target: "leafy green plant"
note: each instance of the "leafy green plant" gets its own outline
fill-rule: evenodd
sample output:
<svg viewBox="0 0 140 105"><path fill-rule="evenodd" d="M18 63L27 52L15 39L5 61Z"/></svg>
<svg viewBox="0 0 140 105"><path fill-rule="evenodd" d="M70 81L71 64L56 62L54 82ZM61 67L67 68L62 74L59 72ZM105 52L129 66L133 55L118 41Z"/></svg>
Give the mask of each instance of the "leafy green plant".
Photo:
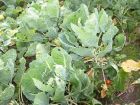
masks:
<svg viewBox="0 0 140 105"><path fill-rule="evenodd" d="M79 56L86 57L84 56L89 56L93 57L94 56L100 56L98 57L105 56L105 55L113 50L119 51L124 45L125 40L125 36L123 34L119 34L117 37L116 35L118 31L118 29L113 23L111 17L109 17L103 9L99 12L95 9L94 13L90 14L88 11L87 7L84 5L82 5L80 9L74 13L69 14L64 17L64 20L62 25L64 32L60 33L59 38L62 45L63 46L71 52L78 55ZM115 43L113 44L114 36L116 41L114 41Z"/></svg>
<svg viewBox="0 0 140 105"><path fill-rule="evenodd" d="M45 105L50 102L53 103L57 102L63 104L61 103L65 104L74 102L76 103L80 103L80 101L85 101L82 99L87 99L87 102L91 103L93 99L93 98L89 97L92 96L94 87L93 81L84 73L84 70L76 69L73 68L71 64L72 60L72 59L68 53L64 50L61 48L57 47L52 50L51 55L47 54L47 52L45 48L42 44L38 44L36 50L36 60L32 61L28 70L23 76L22 79L21 87L24 94L29 100L33 101L35 105L41 104ZM46 98L49 100L44 100ZM90 91L90 95L89 93Z"/></svg>
<svg viewBox="0 0 140 105"><path fill-rule="evenodd" d="M7 104L7 103L14 95L15 87L12 83L12 80L14 76L15 68L15 63L16 57L17 55L15 50L13 49L10 50L6 52L6 53L1 56L0 57L0 66L1 64L0 71L0 92L1 90L0 95L0 104L3 105Z"/></svg>
<svg viewBox="0 0 140 105"><path fill-rule="evenodd" d="M136 17L134 24L139 24L135 21L138 21L139 14L138 0L133 1L129 0L64 0L0 0L0 105L12 104L19 105L23 104L28 105L40 105L65 104L69 105L76 104L74 105L85 104L91 105L102 104L98 100L108 97L110 101L114 99L114 92L123 91L126 85L125 83L129 75L119 67L120 62L126 56L117 53L124 47L126 40L124 28L126 22L131 28L134 27L131 23L131 18L130 14ZM125 20L129 20L130 22Z"/></svg>
<svg viewBox="0 0 140 105"><path fill-rule="evenodd" d="M118 23L117 25L121 27L122 30L126 30L127 28L130 29L126 31L128 31L133 30L137 24L138 23L139 23L138 19L140 15L139 16L139 11L140 7L139 9L140 1L138 0L132 0L134 1L130 0L85 0L87 1L81 0L65 0L64 5L68 8L72 10L75 10L79 8L80 7L80 3L86 4L91 12L92 11L93 11L95 7L98 7L100 10L100 8L104 8L108 14L109 14L117 19L117 23ZM134 18L135 16L135 20Z"/></svg>

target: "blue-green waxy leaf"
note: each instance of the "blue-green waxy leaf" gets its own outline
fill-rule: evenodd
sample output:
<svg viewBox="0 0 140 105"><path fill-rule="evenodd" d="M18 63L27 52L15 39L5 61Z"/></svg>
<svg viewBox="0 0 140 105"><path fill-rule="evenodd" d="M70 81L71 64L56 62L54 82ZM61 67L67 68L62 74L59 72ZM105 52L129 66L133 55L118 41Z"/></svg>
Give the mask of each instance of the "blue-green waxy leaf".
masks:
<svg viewBox="0 0 140 105"><path fill-rule="evenodd" d="M102 105L102 103L94 98L92 100L92 104L95 105Z"/></svg>
<svg viewBox="0 0 140 105"><path fill-rule="evenodd" d="M122 34L118 34L115 38L114 42L115 46L114 45L115 48L114 49L115 51L119 51L124 47L126 39L126 36L125 35L121 33Z"/></svg>
<svg viewBox="0 0 140 105"><path fill-rule="evenodd" d="M51 53L52 58L53 58L55 63L61 65L62 65L66 68L69 68L70 70L71 66L71 60L72 60L70 56L64 49L57 47L53 49Z"/></svg>
<svg viewBox="0 0 140 105"><path fill-rule="evenodd" d="M102 40L105 46L103 50L101 52L100 50L99 56L101 57L112 51L113 41L114 36L117 34L118 30L118 28L116 26L112 25L111 24L109 28L104 34L103 33Z"/></svg>
<svg viewBox="0 0 140 105"><path fill-rule="evenodd" d="M49 105L49 95L44 92L41 92L36 95L35 96L35 97L33 105Z"/></svg>
<svg viewBox="0 0 140 105"><path fill-rule="evenodd" d="M101 57L105 56L106 54L112 51L112 43L114 42L110 41L107 45L106 44L103 50L99 52L98 56Z"/></svg>
<svg viewBox="0 0 140 105"><path fill-rule="evenodd" d="M0 70L0 82L6 84L8 84L11 80L11 75L9 70Z"/></svg>
<svg viewBox="0 0 140 105"><path fill-rule="evenodd" d="M22 77L26 69L26 62L25 58L21 58L19 61L20 63L18 67L17 72L15 76L14 81L15 83L20 84L21 80Z"/></svg>
<svg viewBox="0 0 140 105"><path fill-rule="evenodd" d="M34 85L40 90L44 92L48 92L48 94L53 94L54 93L54 89L50 86L52 85L46 84L48 85L43 84L43 82L41 82L41 81L34 78L33 79Z"/></svg>
<svg viewBox="0 0 140 105"><path fill-rule="evenodd" d="M66 84L65 81L60 78L56 76L55 78L56 84L56 88L55 93L52 99L56 102L63 102L65 97L64 96Z"/></svg>
<svg viewBox="0 0 140 105"><path fill-rule="evenodd" d="M67 34L62 33L60 34L59 35L59 39L63 47L67 50L72 47L74 46L68 41L68 40L66 36Z"/></svg>
<svg viewBox="0 0 140 105"><path fill-rule="evenodd" d="M33 100L34 99L34 95L30 95L33 94L37 94L39 91L38 87L37 89L35 85L34 86L33 78L34 78L41 81L43 74L44 73L46 68L46 64L41 62L37 60L36 60L31 63L30 64L30 69L29 67L28 72L24 73L24 75L22 77L21 86L23 93L26 93L24 94L29 100Z"/></svg>
<svg viewBox="0 0 140 105"><path fill-rule="evenodd" d="M30 46L29 46L27 51L25 55L26 57L30 56L34 56L36 53L36 47L38 43L36 42L32 43L31 42Z"/></svg>
<svg viewBox="0 0 140 105"><path fill-rule="evenodd" d="M83 95L90 96L93 92L93 82L92 84L89 78L84 72L85 71L78 69L80 70L76 70L76 71L72 73L70 80L71 86L72 84L71 90L75 98L78 97L76 98L80 97L80 94L85 94Z"/></svg>
<svg viewBox="0 0 140 105"><path fill-rule="evenodd" d="M29 5L29 7L24 10L26 11L22 12L23 13L19 16L18 20L20 24L20 27L24 27L25 29L25 25L28 30L28 28L37 30L41 32L45 32L49 30L48 29L51 27L55 27L54 29L56 29L56 25L56 21L59 16L59 1L57 0L48 0L47 2L45 1L38 1Z"/></svg>
<svg viewBox="0 0 140 105"><path fill-rule="evenodd" d="M70 25L71 23L75 24L79 24L78 23L79 18L83 24L87 19L89 16L89 14L88 9L86 5L82 4L80 8L75 12L70 13L65 15L64 18L62 25L62 26L64 29L68 29L71 30L71 26Z"/></svg>
<svg viewBox="0 0 140 105"><path fill-rule="evenodd" d="M117 34L118 30L118 28L116 26L112 25L111 25L107 31L105 33L102 38L102 40L104 43L108 43L113 40L114 36Z"/></svg>
<svg viewBox="0 0 140 105"><path fill-rule="evenodd" d="M77 37L76 39L75 35L72 34L74 33L66 32L65 31L64 35L66 39L68 42L69 44L70 42L70 45L74 46L78 46Z"/></svg>
<svg viewBox="0 0 140 105"><path fill-rule="evenodd" d="M26 9L26 11L24 11L22 15L19 17L19 21L23 23L20 23L20 25L24 25L25 27L26 23L29 27L30 28L32 28L40 31L44 31L47 30L43 27L46 27L46 24L44 19L39 17L39 11L32 7L28 7L30 8Z"/></svg>
<svg viewBox="0 0 140 105"><path fill-rule="evenodd" d="M93 55L92 52L93 49L91 48L77 47L73 47L68 50L78 55L83 57L84 56L92 56Z"/></svg>
<svg viewBox="0 0 140 105"><path fill-rule="evenodd" d="M15 88L11 83L7 88L6 87L2 93L0 93L0 103L3 101L7 101L11 99L13 97L15 90Z"/></svg>
<svg viewBox="0 0 140 105"><path fill-rule="evenodd" d="M96 71L100 73L97 69L102 62L102 58L106 57L112 50L116 51L120 51L124 45L125 40L125 36L121 34L116 35L119 29L114 25L116 18L112 20L108 14L108 6L111 5L111 1L95 0L0 0L0 5L4 6L4 9L0 7L1 12L0 17L0 51L0 73L0 105L6 105L10 104L15 100L20 102L25 101L25 104L40 105L45 105L60 104L64 105L69 104L82 104L83 101L89 105L102 104L93 98L97 96L94 95L94 89L100 81L94 81L93 79L96 79ZM128 75L122 71L113 64L109 62L103 60L104 66L110 69L116 69L117 73L113 71L106 71L107 77L111 77L117 74L115 80L112 78L114 88L119 91L123 90L124 86L122 83L124 83ZM98 3L100 4L98 9L93 9ZM105 8L107 11L103 10L99 11L100 10L100 6ZM118 4L114 9L120 7ZM27 101L21 99L26 97ZM15 83L15 87L10 83ZM123 19L121 16L117 19ZM121 13L123 11L126 9L122 9ZM92 68L89 71L88 68ZM95 78L94 78L93 74L95 74Z"/></svg>
<svg viewBox="0 0 140 105"><path fill-rule="evenodd" d="M46 60L46 62L47 66L50 71L54 69L55 62L54 61L52 57L50 56L48 56Z"/></svg>
<svg viewBox="0 0 140 105"><path fill-rule="evenodd" d="M3 55L2 56L3 61L6 62L10 59L14 62L15 61L17 56L16 51L15 49L11 49L9 50Z"/></svg>
<svg viewBox="0 0 140 105"><path fill-rule="evenodd" d="M4 0L4 2L6 5L15 5L16 4L16 0L7 0L9 1L5 0L7 1ZM3 1L3 0L2 0L2 1Z"/></svg>
<svg viewBox="0 0 140 105"><path fill-rule="evenodd" d="M73 11L77 10L80 6L84 4L84 6L85 4L88 8L90 5L91 0L65 0L64 4L65 4L66 7L72 9Z"/></svg>
<svg viewBox="0 0 140 105"><path fill-rule="evenodd" d="M103 32L105 32L107 28L108 22L108 18L109 20L108 16L104 10L102 9L100 13L99 14L99 22L100 30Z"/></svg>
<svg viewBox="0 0 140 105"><path fill-rule="evenodd" d="M46 11L46 14L50 17L54 18L55 17L59 17L59 1L57 0L48 0Z"/></svg>
<svg viewBox="0 0 140 105"><path fill-rule="evenodd" d="M99 38L95 35L98 34L96 32L88 31L82 28L83 27L80 27L76 26L78 25L72 24L71 25L72 30L76 33L75 34L82 44L82 46L87 47L97 47L98 46L98 42Z"/></svg>
<svg viewBox="0 0 140 105"><path fill-rule="evenodd" d="M24 95L28 100L33 101L34 101L35 95L38 93L34 93L36 94L26 91L22 91Z"/></svg>
<svg viewBox="0 0 140 105"><path fill-rule="evenodd" d="M66 81L67 79L67 72L65 68L61 65L55 65L55 73L57 77L61 79Z"/></svg>
<svg viewBox="0 0 140 105"><path fill-rule="evenodd" d="M11 83L14 76L15 66L15 62L17 55L15 50L14 49L10 49L12 50L9 50L4 54L1 56L1 66L0 75L1 79L0 77L0 82L5 83L3 84L8 84L10 81Z"/></svg>
<svg viewBox="0 0 140 105"><path fill-rule="evenodd" d="M59 35L59 39L63 47L71 53L73 54L74 53L80 56L91 56L97 55L101 57L105 56L106 54L111 52L113 48L112 48L114 43L113 42L114 38L118 31L118 28L113 24L112 20L103 9L102 9L99 13L97 9L93 9L96 10L90 16L88 13L86 20L84 21L80 18L73 22L72 21L68 23L71 24L71 28L72 29L63 28L67 30L67 32L66 33L62 33ZM72 42L71 39L73 38L74 38ZM77 18L77 15L74 17ZM75 38L72 36L75 35ZM64 26L64 21L63 24ZM86 50L87 48L87 52Z"/></svg>
<svg viewBox="0 0 140 105"><path fill-rule="evenodd" d="M42 88L37 85L37 81L38 82L41 84L43 77L43 75L46 75L44 74L49 72L46 62L46 61L49 56L45 46L44 44L39 44L41 43L37 44L36 49L36 60L32 61L29 65L29 68L25 74L24 72L24 76L23 74L21 84L22 90L24 94L28 99L33 101L35 97L34 93L35 94L37 94L40 90L45 91L43 88L44 85L42 83ZM51 60L50 62L52 63Z"/></svg>
<svg viewBox="0 0 140 105"><path fill-rule="evenodd" d="M85 26L84 27L85 31L92 33L91 35L92 37L92 34L95 35L100 32L99 27L98 16L98 12L96 11L95 13L91 14L87 20L86 19ZM96 9L95 8L95 10L96 10ZM97 12L97 13L96 14L96 12Z"/></svg>
<svg viewBox="0 0 140 105"><path fill-rule="evenodd" d="M4 67L4 62L1 58L0 60L0 69L1 71Z"/></svg>
<svg viewBox="0 0 140 105"><path fill-rule="evenodd" d="M41 61L45 61L47 59L48 55L48 53L45 46L42 44L37 44L36 49L36 59Z"/></svg>
<svg viewBox="0 0 140 105"><path fill-rule="evenodd" d="M14 66L15 68L14 64L15 66L14 62L12 62L11 58L7 63L5 67L6 67L7 71L10 73L9 78L10 76L10 81L8 82L12 82L13 76L14 78L14 73L15 69Z"/></svg>
<svg viewBox="0 0 140 105"><path fill-rule="evenodd" d="M96 13L92 13L94 14L91 14L85 22L84 26L82 26L78 25L78 26L74 24L71 24L71 26L72 30L76 33L75 34L80 41L82 45L82 46L87 47L98 47L99 36L98 38L97 33L99 33L99 27L98 20L98 16L96 16Z"/></svg>
<svg viewBox="0 0 140 105"><path fill-rule="evenodd" d="M80 91L82 86L82 85L79 78L78 79L77 73L72 73L71 78L70 76L70 81L72 85L72 92L76 91L76 90Z"/></svg>
<svg viewBox="0 0 140 105"><path fill-rule="evenodd" d="M67 72L69 71L65 71L67 70L61 65L55 65L55 75L56 73L55 79L56 85L55 94L53 98L54 101L56 102L60 102L64 101L64 96L66 84L67 79L68 75Z"/></svg>
<svg viewBox="0 0 140 105"><path fill-rule="evenodd" d="M49 27L48 30L47 36L50 38L56 38L58 33L58 28L56 27Z"/></svg>

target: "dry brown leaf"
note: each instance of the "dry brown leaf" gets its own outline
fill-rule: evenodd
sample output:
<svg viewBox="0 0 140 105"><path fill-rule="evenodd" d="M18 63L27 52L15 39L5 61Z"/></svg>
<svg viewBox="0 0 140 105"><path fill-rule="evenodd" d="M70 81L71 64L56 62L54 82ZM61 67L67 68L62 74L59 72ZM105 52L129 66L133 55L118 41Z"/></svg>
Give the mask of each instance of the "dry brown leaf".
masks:
<svg viewBox="0 0 140 105"><path fill-rule="evenodd" d="M102 89L101 92L101 98L105 98L107 94L106 95L106 90Z"/></svg>
<svg viewBox="0 0 140 105"><path fill-rule="evenodd" d="M89 78L93 78L94 74L93 69L89 69L91 70L87 70L89 71L85 74L87 74Z"/></svg>
<svg viewBox="0 0 140 105"><path fill-rule="evenodd" d="M140 61L138 62L137 62L133 60L128 60L124 62L122 62L121 66L125 72L137 71L140 70Z"/></svg>
<svg viewBox="0 0 140 105"><path fill-rule="evenodd" d="M105 98L107 94L106 93L108 89L108 87L105 83L104 85L103 83L101 93L101 98Z"/></svg>
<svg viewBox="0 0 140 105"><path fill-rule="evenodd" d="M115 26L117 23L117 21L114 17L113 22Z"/></svg>

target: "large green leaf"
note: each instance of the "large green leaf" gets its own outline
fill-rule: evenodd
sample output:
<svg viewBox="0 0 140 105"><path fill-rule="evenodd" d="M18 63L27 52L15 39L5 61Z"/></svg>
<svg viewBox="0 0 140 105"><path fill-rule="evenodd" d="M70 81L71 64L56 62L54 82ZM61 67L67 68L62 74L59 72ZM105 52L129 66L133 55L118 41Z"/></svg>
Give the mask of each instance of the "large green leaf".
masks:
<svg viewBox="0 0 140 105"><path fill-rule="evenodd" d="M60 78L56 76L55 78L56 84L55 95L54 93L53 100L56 102L63 102L65 98L64 96L66 84L65 81Z"/></svg>
<svg viewBox="0 0 140 105"><path fill-rule="evenodd" d="M50 26L52 27L54 26L55 28L56 24L56 21L59 16L59 4L58 0L48 0L48 2L44 1L40 2L38 1L29 5L29 8L26 8L25 10L20 16L18 20L20 22L20 26L23 27L24 25L24 29L26 26L27 30L29 28L37 30L42 32L46 32L50 27Z"/></svg>
<svg viewBox="0 0 140 105"><path fill-rule="evenodd" d="M9 1L5 0L7 1L3 0L2 1L7 5L15 5L16 4L16 0L7 0Z"/></svg>
<svg viewBox="0 0 140 105"><path fill-rule="evenodd" d="M26 62L25 58L22 58L19 60L20 64L18 67L17 72L14 78L15 83L20 84L21 80L22 77L26 69Z"/></svg>
<svg viewBox="0 0 140 105"><path fill-rule="evenodd" d="M126 38L123 33L120 34L115 37L114 44L115 44L114 48L115 46L114 50L116 51L119 51L123 48L125 44Z"/></svg>
<svg viewBox="0 0 140 105"><path fill-rule="evenodd" d="M61 44L65 50L69 49L69 48L73 47L74 42L72 45L70 42L69 42L67 38L69 36L66 37L67 34L61 33L59 35L59 39L61 43ZM77 42L76 43L77 45Z"/></svg>
<svg viewBox="0 0 140 105"><path fill-rule="evenodd" d="M27 51L25 55L26 57L30 56L34 56L36 53L36 47L38 43L36 42L32 43L31 42L30 46L29 46Z"/></svg>
<svg viewBox="0 0 140 105"><path fill-rule="evenodd" d="M33 105L49 105L49 97L46 93L42 92L38 93L35 97Z"/></svg>
<svg viewBox="0 0 140 105"><path fill-rule="evenodd" d="M82 46L87 47L94 47L92 46L97 47L98 46L98 42L99 38L95 35L98 33L94 32L94 33L90 31L88 31L82 28L83 27L78 27L77 25L73 24L71 24L71 27L73 31L74 31L76 36L77 36L78 40L79 38L82 44Z"/></svg>
<svg viewBox="0 0 140 105"><path fill-rule="evenodd" d="M82 90L81 89L82 85L79 78L78 79L77 73L72 73L71 78L70 76L70 81L72 85L72 90L71 91L73 92Z"/></svg>
<svg viewBox="0 0 140 105"><path fill-rule="evenodd" d="M52 58L53 58L55 63L61 65L62 65L66 68L70 69L71 67L71 60L72 60L70 56L64 49L57 47L53 49L51 53Z"/></svg>
<svg viewBox="0 0 140 105"><path fill-rule="evenodd" d="M46 62L47 66L50 71L54 69L55 62L54 61L52 57L53 56L48 56Z"/></svg>
<svg viewBox="0 0 140 105"><path fill-rule="evenodd" d="M0 81L1 83L8 84L11 80L11 78L10 71L6 70L0 70L0 78L1 76Z"/></svg>
<svg viewBox="0 0 140 105"><path fill-rule="evenodd" d="M4 55L3 54L1 58L2 58L4 62L7 62L10 58L14 63L15 61L17 56L16 51L15 49L12 49L8 50Z"/></svg>
<svg viewBox="0 0 140 105"><path fill-rule="evenodd" d="M46 8L46 12L44 8L44 13L45 11L47 15L52 18L57 17L58 19L59 15L59 1L57 0L48 0L47 7Z"/></svg>
<svg viewBox="0 0 140 105"><path fill-rule="evenodd" d="M0 93L0 104L3 100L4 101L10 100L13 96L15 91L15 89L14 85L10 84L7 88L6 87L2 93Z"/></svg>
<svg viewBox="0 0 140 105"><path fill-rule="evenodd" d="M68 29L71 30L71 25L70 27L71 23L75 24L79 24L78 23L79 18L83 24L87 19L89 16L89 14L87 6L83 4L84 5L80 5L82 6L75 12L73 12L66 14L65 13L64 19L62 24L62 28L64 29Z"/></svg>
<svg viewBox="0 0 140 105"><path fill-rule="evenodd" d="M54 92L53 86L52 88L50 84L48 84L46 85L41 82L41 81L34 78L33 79L34 85L40 90L44 92L48 92L48 94L53 94Z"/></svg>
<svg viewBox="0 0 140 105"><path fill-rule="evenodd" d="M83 0L72 0L68 1L70 0L65 0L65 2L64 2L66 7L71 9L75 11L76 10L80 7L81 3L82 4L88 5L86 6L89 7L91 0L85 0L87 1ZM92 2L93 2L93 1L92 0Z"/></svg>
<svg viewBox="0 0 140 105"><path fill-rule="evenodd" d="M69 32L65 32L64 35L66 39L68 42L69 43L71 44L69 45L78 46L77 37L76 39L75 35L73 35L72 31L71 33Z"/></svg>
<svg viewBox="0 0 140 105"><path fill-rule="evenodd" d="M4 67L4 62L1 58L0 60L0 69L1 71Z"/></svg>
<svg viewBox="0 0 140 105"><path fill-rule="evenodd" d="M42 79L42 75L45 71L46 65L41 63L37 61L33 61L30 65L30 69L29 67L28 72L25 73L22 77L21 87L23 92L28 93L28 94L25 95L27 95L30 93L35 94L37 94L39 92L39 88L38 90L34 84L33 79L34 78L40 80ZM28 97L30 100L30 96L29 98L30 94L29 96L25 96ZM32 101L32 98L31 99Z"/></svg>
<svg viewBox="0 0 140 105"><path fill-rule="evenodd" d="M92 50L94 50L90 48L78 47L72 47L74 48L70 48L69 50L74 53L80 56L92 56L93 54Z"/></svg>
<svg viewBox="0 0 140 105"><path fill-rule="evenodd" d="M8 84L10 81L11 83L14 76L15 66L16 55L17 57L16 51L14 49L10 49L12 50L9 50L4 54L1 56L1 64L0 77L1 75L0 81L1 83Z"/></svg>
<svg viewBox="0 0 140 105"><path fill-rule="evenodd" d="M110 25L109 29L106 31L102 38L102 40L103 42L108 44L108 42L109 44L111 40L112 41L114 37L117 33L118 32L118 28L116 26L112 25Z"/></svg>
<svg viewBox="0 0 140 105"><path fill-rule="evenodd" d="M44 44L37 44L36 49L36 59L43 62L44 61L47 59L48 55L47 49L46 48Z"/></svg>
<svg viewBox="0 0 140 105"><path fill-rule="evenodd" d="M55 65L55 70L54 70L57 77L65 81L67 80L67 76L68 76L66 69L61 65Z"/></svg>
<svg viewBox="0 0 140 105"><path fill-rule="evenodd" d="M125 84L126 86L125 82L126 84L126 79L128 78L128 74L122 70L118 70L120 71L118 72L116 77L115 78L114 82L115 86L115 88L117 91L121 91L125 89Z"/></svg>
<svg viewBox="0 0 140 105"><path fill-rule="evenodd" d="M103 32L105 32L108 26L109 19L108 16L104 10L102 9L99 15L99 22L100 30Z"/></svg>
<svg viewBox="0 0 140 105"><path fill-rule="evenodd" d="M78 69L80 70L76 70L76 71L72 73L70 80L70 82L72 86L71 87L71 91L70 96L72 94L76 100L84 99L85 97L89 99L91 98L89 98L93 93L93 88L94 86L93 81L92 83L88 76L83 72L85 71Z"/></svg>
<svg viewBox="0 0 140 105"><path fill-rule="evenodd" d="M30 63L28 71L25 73L24 74L22 78L21 87L22 85L22 90L25 95L29 100L33 100L34 99L34 95L31 94L36 94L40 91L38 90L42 90L43 92L43 86L44 86L42 83L42 89L40 86L40 89L38 85L37 87L37 82L39 82L41 84L40 82L42 82L44 74L45 75L49 72L48 67L49 64L49 67L52 62L50 60L49 63L46 64L46 61L50 59L46 59L48 58L49 58L49 57L48 53L44 44L37 44L36 49L36 60L35 60Z"/></svg>

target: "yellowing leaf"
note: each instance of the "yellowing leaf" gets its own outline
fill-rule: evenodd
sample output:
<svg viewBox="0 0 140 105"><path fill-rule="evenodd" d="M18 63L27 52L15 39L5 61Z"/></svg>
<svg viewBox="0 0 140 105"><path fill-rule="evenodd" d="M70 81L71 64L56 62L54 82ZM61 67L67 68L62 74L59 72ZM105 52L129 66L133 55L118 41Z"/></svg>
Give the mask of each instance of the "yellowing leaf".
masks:
<svg viewBox="0 0 140 105"><path fill-rule="evenodd" d="M4 16L2 15L0 15L0 21L4 19Z"/></svg>
<svg viewBox="0 0 140 105"><path fill-rule="evenodd" d="M107 91L108 89L108 88L107 84L103 84L101 87L102 87L102 89Z"/></svg>
<svg viewBox="0 0 140 105"><path fill-rule="evenodd" d="M57 47L60 47L61 45L60 41L58 40L60 39L54 39L53 42Z"/></svg>
<svg viewBox="0 0 140 105"><path fill-rule="evenodd" d="M15 30L9 30L9 34L12 36L16 34L18 31L18 29L13 29Z"/></svg>
<svg viewBox="0 0 140 105"><path fill-rule="evenodd" d="M140 78L136 80L131 84L140 84Z"/></svg>
<svg viewBox="0 0 140 105"><path fill-rule="evenodd" d="M101 98L105 98L107 94L108 86L105 84L104 84L100 87L102 87L101 94Z"/></svg>
<svg viewBox="0 0 140 105"><path fill-rule="evenodd" d="M128 60L124 62L122 62L121 66L125 72L137 71L140 70L140 61L138 62L137 62L133 60Z"/></svg>
<svg viewBox="0 0 140 105"><path fill-rule="evenodd" d="M94 74L93 69L91 69L85 74L87 74L89 78L93 78Z"/></svg>
<svg viewBox="0 0 140 105"><path fill-rule="evenodd" d="M0 31L0 37L3 33L3 31Z"/></svg>
<svg viewBox="0 0 140 105"><path fill-rule="evenodd" d="M117 20L114 18L112 22L113 22L115 26L117 24Z"/></svg>
<svg viewBox="0 0 140 105"><path fill-rule="evenodd" d="M101 91L101 98L105 98L107 94L106 93L107 91L103 89Z"/></svg>

